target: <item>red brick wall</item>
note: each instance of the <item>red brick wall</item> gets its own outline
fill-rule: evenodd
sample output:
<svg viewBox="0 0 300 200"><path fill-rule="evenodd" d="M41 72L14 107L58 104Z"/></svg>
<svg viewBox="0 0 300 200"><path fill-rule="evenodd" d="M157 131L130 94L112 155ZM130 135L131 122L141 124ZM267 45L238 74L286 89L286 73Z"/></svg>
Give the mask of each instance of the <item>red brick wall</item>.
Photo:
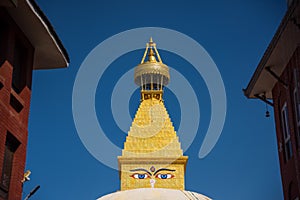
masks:
<svg viewBox="0 0 300 200"><path fill-rule="evenodd" d="M294 79L294 69L296 68L300 70L300 49L297 48L285 69L280 78L288 84L288 87L286 87L282 84L278 82L274 87L272 91L273 95L274 107L276 130L277 139L278 145L278 149L280 164L281 175L284 195L284 199L289 200L293 200L297 197L300 197L300 147L299 143L300 139L296 127L297 127L295 121L296 115L294 107L294 103L293 94L295 86ZM281 124L281 110L285 102L287 104L288 112L289 125L291 137L292 146L293 154L290 160L285 161L284 156L284 138L282 129Z"/></svg>
<svg viewBox="0 0 300 200"><path fill-rule="evenodd" d="M6 11L0 8L0 25L5 25L5 31L0 39L1 43L0 50L0 87L0 99L0 180L2 175L6 136L8 132L12 134L20 143L20 144L14 154L11 177L8 195L9 200L22 200L22 181L24 172L26 157L26 151L28 131L28 123L30 104L31 91L30 89L32 72L33 48L21 30L17 26ZM26 48L26 54L27 56L22 66L23 69L21 77L26 80L25 86L20 88L22 90L17 94L12 88L12 80L14 57L14 53L16 42L21 42ZM23 108L19 113L12 107L10 102L11 98L12 94L23 107ZM2 200L1 196L0 200Z"/></svg>
<svg viewBox="0 0 300 200"><path fill-rule="evenodd" d="M21 181L23 177L24 170L26 157L26 151L28 131L28 121L30 102L31 90L26 86L19 95L14 94L22 103L24 107L19 114L11 107L10 102L10 94L12 93L11 84L12 71L13 67L10 63L6 61L0 68L0 80L4 86L0 91L0 172L2 171L5 145L7 130L21 143L16 151L14 156L12 172L9 193L9 200L21 200L22 194L22 185Z"/></svg>

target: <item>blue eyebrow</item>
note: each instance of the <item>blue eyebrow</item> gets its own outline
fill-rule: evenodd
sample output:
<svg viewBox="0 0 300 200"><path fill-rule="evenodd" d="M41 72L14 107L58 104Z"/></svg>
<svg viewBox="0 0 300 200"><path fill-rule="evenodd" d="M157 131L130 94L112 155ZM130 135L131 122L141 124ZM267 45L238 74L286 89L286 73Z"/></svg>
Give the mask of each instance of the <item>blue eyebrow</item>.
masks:
<svg viewBox="0 0 300 200"><path fill-rule="evenodd" d="M158 172L163 171L172 171L173 172L177 170L168 169L166 168L162 168L158 170L154 173L155 176Z"/></svg>
<svg viewBox="0 0 300 200"><path fill-rule="evenodd" d="M139 168L130 170L132 172L139 171L143 171L147 173L151 176L152 174L147 170L142 168Z"/></svg>

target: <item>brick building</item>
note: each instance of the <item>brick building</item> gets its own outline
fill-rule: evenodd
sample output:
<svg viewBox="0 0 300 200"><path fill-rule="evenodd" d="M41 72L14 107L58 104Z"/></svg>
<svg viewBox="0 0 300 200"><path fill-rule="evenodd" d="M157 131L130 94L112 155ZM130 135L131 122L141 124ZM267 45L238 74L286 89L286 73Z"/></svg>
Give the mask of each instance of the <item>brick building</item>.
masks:
<svg viewBox="0 0 300 200"><path fill-rule="evenodd" d="M28 121L30 105L31 89L32 70L37 69L49 69L67 67L69 60L67 53L51 25L36 3L32 0L1 0L0 3L0 200L21 200L22 196L22 182L25 164L28 129Z"/></svg>
<svg viewBox="0 0 300 200"><path fill-rule="evenodd" d="M300 47L300 0L288 0L288 8L284 17L280 25L257 67L247 87L244 91L246 97L259 99L274 107L274 116L275 120L277 141L281 175L284 197L287 200L300 200Z"/></svg>

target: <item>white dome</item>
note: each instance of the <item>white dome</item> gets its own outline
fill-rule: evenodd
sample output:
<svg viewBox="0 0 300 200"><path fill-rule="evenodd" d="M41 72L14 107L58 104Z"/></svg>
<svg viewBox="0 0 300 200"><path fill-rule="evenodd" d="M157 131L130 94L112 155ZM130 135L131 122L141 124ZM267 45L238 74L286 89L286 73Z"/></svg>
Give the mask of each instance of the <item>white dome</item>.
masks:
<svg viewBox="0 0 300 200"><path fill-rule="evenodd" d="M164 200L168 199L175 200L187 200L185 199L194 200L211 200L211 199L203 195L194 192L182 190L178 190L161 188L140 188L138 189L120 191L106 195L98 199L99 200L152 200Z"/></svg>

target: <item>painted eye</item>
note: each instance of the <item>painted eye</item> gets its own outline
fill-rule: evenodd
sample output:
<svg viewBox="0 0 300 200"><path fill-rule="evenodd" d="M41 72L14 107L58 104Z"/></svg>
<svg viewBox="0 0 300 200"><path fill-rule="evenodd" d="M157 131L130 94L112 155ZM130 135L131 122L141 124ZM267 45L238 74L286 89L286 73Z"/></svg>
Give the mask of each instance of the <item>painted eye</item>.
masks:
<svg viewBox="0 0 300 200"><path fill-rule="evenodd" d="M174 175L170 174L160 174L156 175L156 178L165 179L169 179L174 177Z"/></svg>
<svg viewBox="0 0 300 200"><path fill-rule="evenodd" d="M136 173L130 176L136 179L144 179L149 178L149 175L147 174L142 174Z"/></svg>

